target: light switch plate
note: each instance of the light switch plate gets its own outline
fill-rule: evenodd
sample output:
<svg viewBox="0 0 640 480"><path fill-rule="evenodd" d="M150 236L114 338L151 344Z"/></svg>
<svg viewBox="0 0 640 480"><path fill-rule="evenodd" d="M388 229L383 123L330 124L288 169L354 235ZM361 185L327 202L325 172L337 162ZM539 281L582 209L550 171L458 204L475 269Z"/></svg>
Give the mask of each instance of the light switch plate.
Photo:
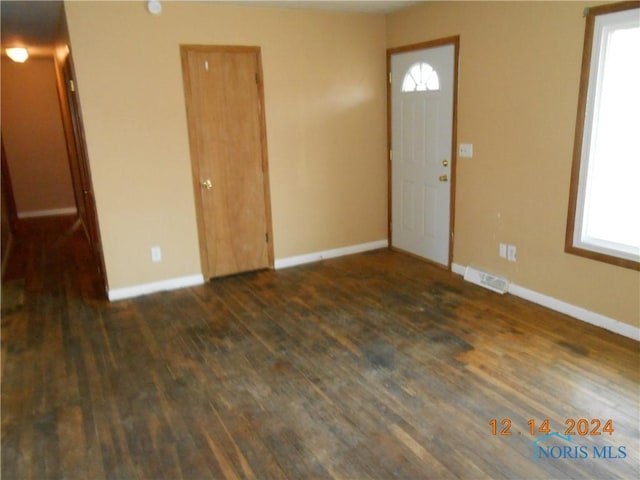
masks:
<svg viewBox="0 0 640 480"><path fill-rule="evenodd" d="M458 150L459 157L472 158L473 156L473 144L467 143L460 143L459 146L459 152Z"/></svg>

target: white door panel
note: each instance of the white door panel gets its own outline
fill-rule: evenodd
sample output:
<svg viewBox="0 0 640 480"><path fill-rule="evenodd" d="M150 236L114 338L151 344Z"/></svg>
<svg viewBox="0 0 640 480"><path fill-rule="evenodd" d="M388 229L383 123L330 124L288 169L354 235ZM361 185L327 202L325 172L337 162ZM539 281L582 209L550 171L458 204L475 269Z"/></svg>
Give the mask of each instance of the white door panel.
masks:
<svg viewBox="0 0 640 480"><path fill-rule="evenodd" d="M444 265L448 265L449 258L452 146L454 45L446 45L427 49L394 54L391 58L392 78L391 94L392 114L392 130L391 134L393 155L392 166L392 245L396 247ZM415 91L402 91L403 82L408 71L417 71L412 67L423 63L429 64L437 76L438 89L433 89L433 78ZM432 72L429 67L420 71Z"/></svg>

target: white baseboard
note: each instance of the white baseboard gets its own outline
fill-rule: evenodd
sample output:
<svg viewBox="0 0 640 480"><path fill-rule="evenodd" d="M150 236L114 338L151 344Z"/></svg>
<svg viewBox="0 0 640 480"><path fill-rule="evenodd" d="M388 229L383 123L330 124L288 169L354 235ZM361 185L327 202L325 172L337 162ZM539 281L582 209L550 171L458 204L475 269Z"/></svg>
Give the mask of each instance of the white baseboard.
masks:
<svg viewBox="0 0 640 480"><path fill-rule="evenodd" d="M452 272L459 275L464 276L466 268L465 266L462 266L458 264L452 263L451 268Z"/></svg>
<svg viewBox="0 0 640 480"><path fill-rule="evenodd" d="M76 215L77 211L76 207L69 207L67 208L62 208L42 210L38 210L22 212L18 212L17 215L18 219L34 218L39 217L59 216L68 215Z"/></svg>
<svg viewBox="0 0 640 480"><path fill-rule="evenodd" d="M194 275L176 278L128 287L113 289L108 290L108 297L110 301L116 301L159 292L200 285L204 284L204 278L202 274Z"/></svg>
<svg viewBox="0 0 640 480"><path fill-rule="evenodd" d="M360 244L306 254L286 258L276 259L274 267L277 270L323 260L324 259L334 258L388 247L389 244L387 239Z"/></svg>
<svg viewBox="0 0 640 480"><path fill-rule="evenodd" d="M513 295L543 306L555 311L568 315L574 318L635 340L640 342L640 328L636 327L575 305L568 303L547 295L537 292L510 282L508 293ZM452 266L452 272L463 276L466 267L454 263Z"/></svg>
<svg viewBox="0 0 640 480"><path fill-rule="evenodd" d="M204 283L204 278L202 274L172 279L156 282L109 290L108 297L110 301L114 301L126 299L148 294L188 287L200 285ZM330 258L353 254L388 247L388 240L377 241L308 254L276 260L274 265L275 269L279 269L291 267Z"/></svg>

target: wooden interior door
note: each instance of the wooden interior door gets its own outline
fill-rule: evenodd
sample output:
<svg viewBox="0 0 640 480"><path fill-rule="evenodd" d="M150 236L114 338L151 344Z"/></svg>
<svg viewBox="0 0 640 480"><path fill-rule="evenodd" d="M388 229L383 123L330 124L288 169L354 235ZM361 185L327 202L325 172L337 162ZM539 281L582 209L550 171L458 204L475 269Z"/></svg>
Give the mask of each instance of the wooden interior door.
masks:
<svg viewBox="0 0 640 480"><path fill-rule="evenodd" d="M182 46L181 50L194 181L198 214L201 256L203 272L207 278L216 277L266 268L272 265L271 226L261 66L259 47L222 47Z"/></svg>

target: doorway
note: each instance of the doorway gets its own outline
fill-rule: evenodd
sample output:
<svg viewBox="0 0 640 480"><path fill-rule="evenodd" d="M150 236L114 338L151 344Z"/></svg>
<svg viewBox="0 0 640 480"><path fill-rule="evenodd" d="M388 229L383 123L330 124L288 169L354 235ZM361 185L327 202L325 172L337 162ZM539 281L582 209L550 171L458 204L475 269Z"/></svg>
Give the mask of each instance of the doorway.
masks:
<svg viewBox="0 0 640 480"><path fill-rule="evenodd" d="M100 283L104 286L104 293L107 294L108 287L97 214L97 210L85 139L84 129L75 78L75 71L71 51L58 67L58 88L61 111L67 145L67 149L74 193L76 199L78 219L77 223L83 227L90 246Z"/></svg>
<svg viewBox="0 0 640 480"><path fill-rule="evenodd" d="M199 235L202 270L206 279L267 268L273 265L272 233L261 60L260 47L208 46L181 46L181 52Z"/></svg>
<svg viewBox="0 0 640 480"><path fill-rule="evenodd" d="M44 145L42 155L26 155L24 151L15 149L9 151L8 138L4 137L4 156L8 153L10 162L21 162L25 158L31 158L30 166L36 161L53 157L52 152L59 152L55 157L63 160L63 168L59 168L54 176L51 169L45 170L41 164L30 174L46 185L70 185L68 191L73 191L67 203L59 206L69 206L73 202L73 208L56 208L60 202L60 196L56 195L53 203L51 196L45 198L44 192L52 189L37 188L37 184L29 184L29 188L24 189L25 182L20 182L23 198L34 198L37 192L42 200L37 204L46 208L33 208L34 202L22 203L20 221L16 202L8 198L6 216L13 220L11 234L30 233L35 224L41 223L62 228L60 240L69 239L80 229L88 242L91 253L88 259L97 296L104 298L107 290L106 277L96 210L77 86L70 49L70 42L63 2L30 2L18 1L2 3L2 22L3 38L20 38L22 43L44 52L27 60L26 70L22 65L22 76L13 75L14 83L18 82L16 99L20 101L20 108L27 109L21 99L33 97L30 110L39 113L41 119L36 122L46 131L33 139ZM30 144L34 129L22 122L14 120L12 125L15 142L16 132ZM49 92L56 88L56 97L47 94L47 104L33 105L33 99L42 97L31 93L37 79L39 88L45 88ZM31 62L50 65L46 70L35 70L30 67ZM64 182L60 182L60 173L65 166L69 168ZM9 186L14 186L7 169L7 174L2 176ZM47 242L51 240L51 235L40 235ZM22 77L27 69L31 72L26 77ZM10 71L3 68L3 74L8 75ZM11 255L8 251L3 251L7 258ZM8 196L11 189L7 188Z"/></svg>
<svg viewBox="0 0 640 480"><path fill-rule="evenodd" d="M390 104L389 125L390 162L389 169L389 234L391 247L412 254L450 269L452 259L454 218L457 67L459 37L450 37L442 40L388 50L389 81L388 96Z"/></svg>
<svg viewBox="0 0 640 480"><path fill-rule="evenodd" d="M3 97L11 98L11 108L6 106L10 102L3 102L3 115L6 107L11 114L3 117L3 163L3 180L6 186L7 205L6 214L11 220L12 235L26 232L39 223L51 223L69 230L65 235L71 235L75 229L82 228L85 232L93 253L93 262L99 282L105 285L104 268L99 234L80 112L70 52L64 60L57 55L29 58L24 66L16 68L11 62L3 60ZM60 222L49 221L49 217L63 217ZM24 103L16 91L31 100ZM71 219L71 225L66 227L67 219ZM4 253L6 258L11 254L8 250Z"/></svg>

